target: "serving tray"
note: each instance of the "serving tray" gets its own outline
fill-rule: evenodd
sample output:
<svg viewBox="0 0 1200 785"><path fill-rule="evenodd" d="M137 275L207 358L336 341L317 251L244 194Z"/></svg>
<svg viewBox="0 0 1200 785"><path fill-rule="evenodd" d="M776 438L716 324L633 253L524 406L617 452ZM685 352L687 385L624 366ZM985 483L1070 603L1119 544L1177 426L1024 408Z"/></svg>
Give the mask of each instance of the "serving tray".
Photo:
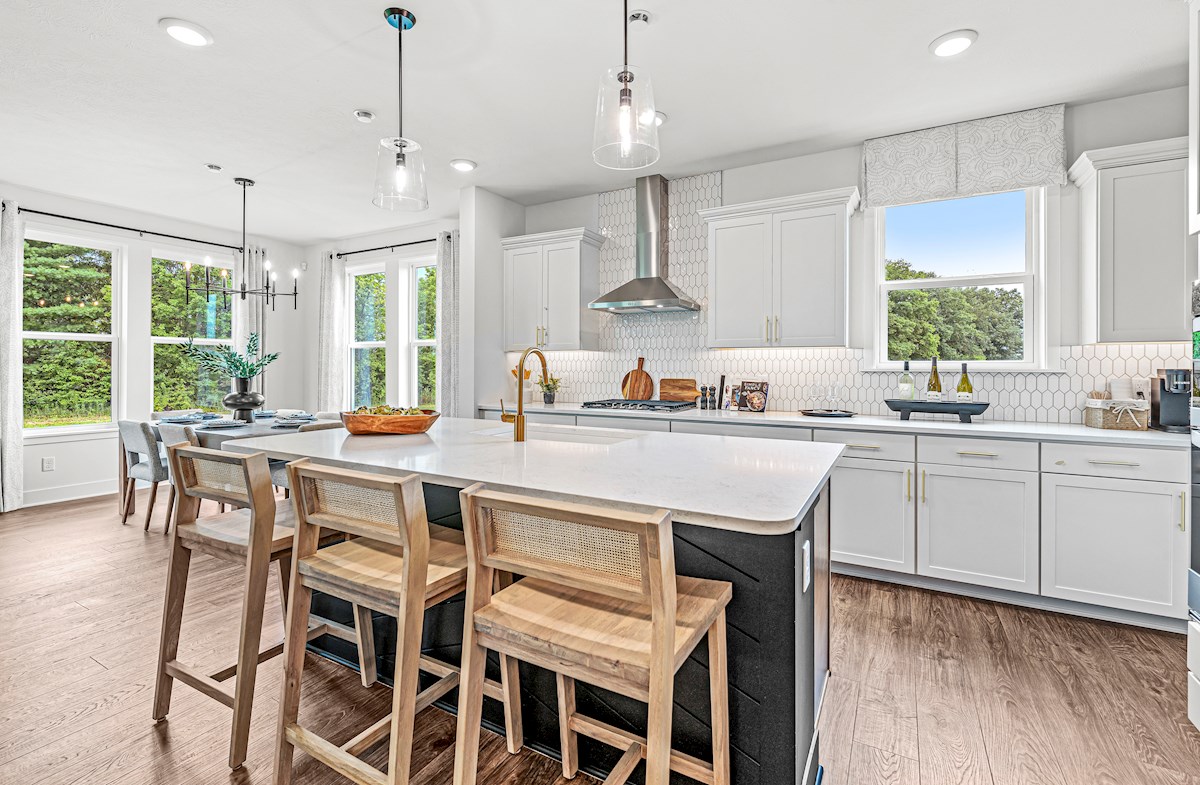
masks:
<svg viewBox="0 0 1200 785"><path fill-rule="evenodd" d="M961 423L968 424L972 422L972 416L980 415L990 406L990 402L973 402L969 403L951 402L937 402L901 399L885 399L885 403L889 409L900 413L901 420L908 421L913 412L926 413L957 414Z"/></svg>

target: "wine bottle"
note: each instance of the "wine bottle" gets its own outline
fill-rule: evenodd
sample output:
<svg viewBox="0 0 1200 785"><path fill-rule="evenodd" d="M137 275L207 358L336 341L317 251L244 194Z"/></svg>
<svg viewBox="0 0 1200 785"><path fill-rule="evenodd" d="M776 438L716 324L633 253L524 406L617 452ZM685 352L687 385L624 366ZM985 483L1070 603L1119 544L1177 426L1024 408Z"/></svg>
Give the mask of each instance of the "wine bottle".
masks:
<svg viewBox="0 0 1200 785"><path fill-rule="evenodd" d="M935 355L932 359L931 370L926 390L926 400L933 402L939 402L943 400L942 386L937 367L937 358Z"/></svg>
<svg viewBox="0 0 1200 785"><path fill-rule="evenodd" d="M909 361L905 361L903 367L903 372L899 379L898 390L898 398L902 400L913 400L915 397L915 384L913 376L910 372Z"/></svg>
<svg viewBox="0 0 1200 785"><path fill-rule="evenodd" d="M973 402L973 386L969 378L967 368L967 364L963 362L961 375L956 392L956 400L960 403L968 403Z"/></svg>

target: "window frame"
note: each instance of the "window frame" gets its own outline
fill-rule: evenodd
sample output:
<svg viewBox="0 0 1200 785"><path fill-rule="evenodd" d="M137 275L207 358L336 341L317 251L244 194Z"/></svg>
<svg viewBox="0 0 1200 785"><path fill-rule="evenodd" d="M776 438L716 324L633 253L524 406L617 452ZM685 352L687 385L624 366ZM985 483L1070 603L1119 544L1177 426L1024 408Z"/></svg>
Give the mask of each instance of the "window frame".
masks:
<svg viewBox="0 0 1200 785"><path fill-rule="evenodd" d="M111 256L111 296L109 333L79 333L48 331L25 331L22 317L21 341L23 354L25 340L85 341L110 344L110 416L108 421L32 428L26 426L22 410L22 437L59 435L101 430L115 432L122 407L122 387L120 383L121 355L120 325L124 323L124 303L122 283L125 279L126 246L88 234L63 231L56 227L46 227L27 224L22 241L22 268L24 264L24 242L28 240L81 247L108 252Z"/></svg>
<svg viewBox="0 0 1200 785"><path fill-rule="evenodd" d="M207 259L213 268L229 270L231 284L235 267L235 260L232 254L219 253L215 255L210 251L155 246L151 249L149 276L150 295L146 303L151 314L153 313L154 297L153 263L156 258L183 263L191 261L193 270L205 266L205 262L195 262L194 258ZM196 346L234 346L234 338L237 334L237 317L238 309L233 306L233 289L230 296L230 339L189 338L176 336L161 336L155 334L152 315L149 329L151 346L149 383L150 389L150 401L154 401L154 352L157 345L185 345L191 340Z"/></svg>
<svg viewBox="0 0 1200 785"><path fill-rule="evenodd" d="M905 361L888 359L888 295L893 291L1021 285L1024 298L1024 359L1019 361L1007 360L965 360L982 372L1047 370L1048 350L1046 343L1045 293L1046 225L1047 193L1044 187L1023 188L1025 195L1025 271L1017 272L889 281L885 279L886 245L886 207L874 208L874 250L871 260L874 282L875 301L873 309L874 371L900 371ZM939 360L953 363L964 362L961 358L938 357ZM910 368L920 360L910 360ZM966 199L989 194L955 198Z"/></svg>

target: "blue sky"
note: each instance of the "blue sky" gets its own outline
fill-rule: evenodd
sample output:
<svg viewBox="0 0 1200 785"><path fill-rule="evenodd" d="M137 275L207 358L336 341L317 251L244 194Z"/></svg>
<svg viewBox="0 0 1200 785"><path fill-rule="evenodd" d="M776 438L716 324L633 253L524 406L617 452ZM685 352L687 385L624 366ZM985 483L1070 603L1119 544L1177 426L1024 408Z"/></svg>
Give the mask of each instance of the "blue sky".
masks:
<svg viewBox="0 0 1200 785"><path fill-rule="evenodd" d="M1025 265L1025 191L1016 191L968 198L886 208L886 259L907 259L915 269L933 271L940 277L1024 271Z"/></svg>

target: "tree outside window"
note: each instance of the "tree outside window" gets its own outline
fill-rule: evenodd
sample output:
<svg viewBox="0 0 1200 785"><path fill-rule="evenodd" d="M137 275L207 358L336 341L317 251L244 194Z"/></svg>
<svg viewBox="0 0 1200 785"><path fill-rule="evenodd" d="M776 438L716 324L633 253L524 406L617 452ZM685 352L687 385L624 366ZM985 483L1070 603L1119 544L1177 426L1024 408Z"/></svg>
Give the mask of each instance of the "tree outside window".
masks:
<svg viewBox="0 0 1200 785"><path fill-rule="evenodd" d="M153 404L156 411L199 408L210 411L223 411L222 399L230 390L230 379L200 368L197 361L184 355L181 347L190 340L201 346L232 345L232 301L214 295L206 297L185 291L185 260L155 257L151 261L151 331L153 346ZM223 270L227 276L232 261L213 263L214 277L220 278ZM203 267L194 263L193 272Z"/></svg>

